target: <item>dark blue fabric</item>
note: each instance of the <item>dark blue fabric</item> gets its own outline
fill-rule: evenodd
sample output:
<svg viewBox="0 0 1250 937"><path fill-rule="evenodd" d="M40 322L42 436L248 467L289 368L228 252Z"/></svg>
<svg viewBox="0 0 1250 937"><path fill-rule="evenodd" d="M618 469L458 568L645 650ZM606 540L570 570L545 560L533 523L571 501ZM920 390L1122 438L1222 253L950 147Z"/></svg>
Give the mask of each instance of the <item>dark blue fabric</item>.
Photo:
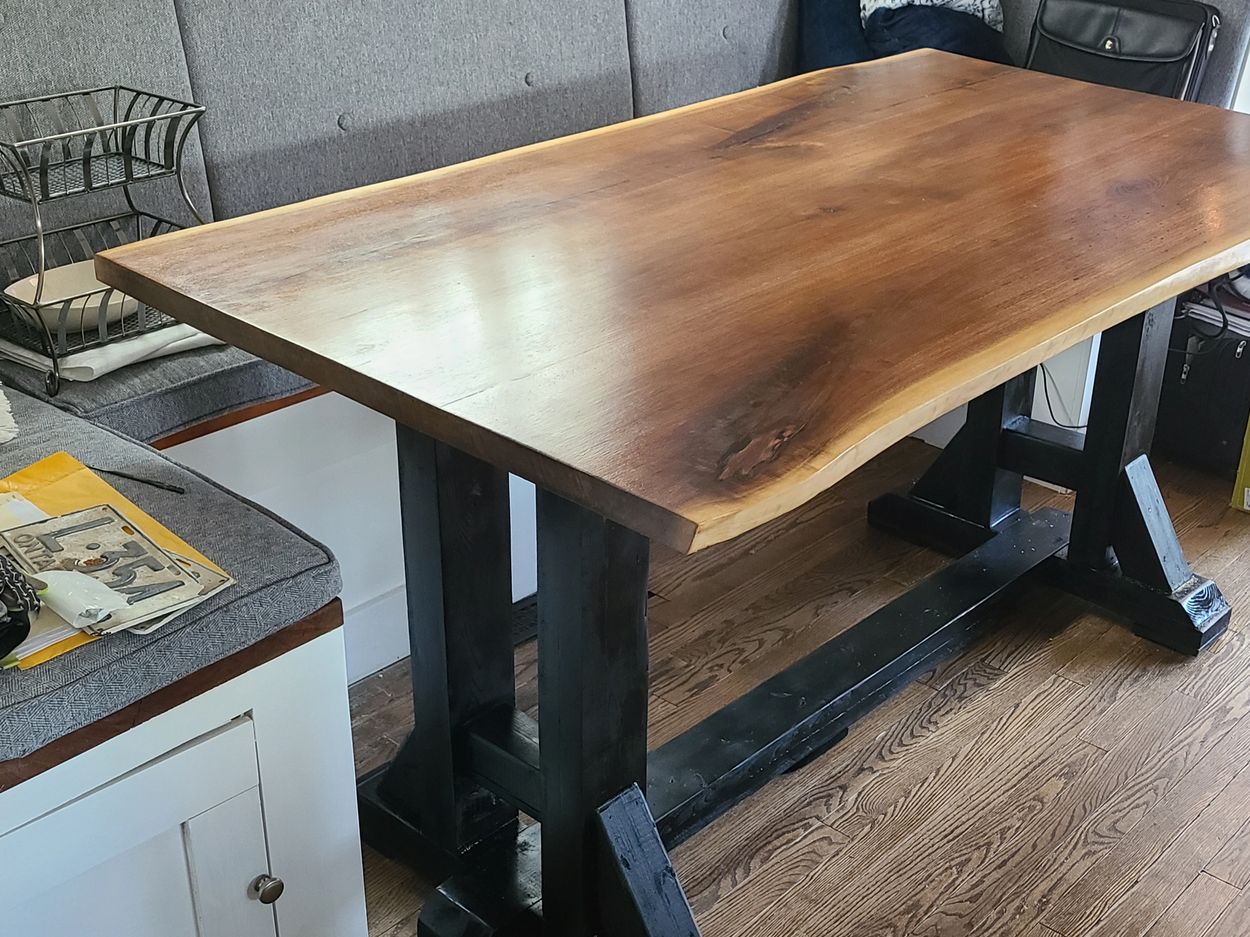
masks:
<svg viewBox="0 0 1250 937"><path fill-rule="evenodd" d="M798 71L803 72L868 60L874 57L865 39L861 21L859 0L800 0Z"/></svg>
<svg viewBox="0 0 1250 937"><path fill-rule="evenodd" d="M1005 64L1012 64L1004 44L1003 35L972 14L943 7L910 5L894 9L880 8L872 12L864 26L865 40L875 57L887 56L922 48L931 48Z"/></svg>

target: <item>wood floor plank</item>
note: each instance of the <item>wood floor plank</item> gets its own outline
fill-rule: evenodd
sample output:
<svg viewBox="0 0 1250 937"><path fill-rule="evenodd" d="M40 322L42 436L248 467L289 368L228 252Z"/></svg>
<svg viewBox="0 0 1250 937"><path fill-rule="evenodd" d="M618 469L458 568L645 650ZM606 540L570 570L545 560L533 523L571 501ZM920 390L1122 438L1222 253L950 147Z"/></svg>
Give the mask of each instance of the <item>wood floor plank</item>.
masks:
<svg viewBox="0 0 1250 937"><path fill-rule="evenodd" d="M994 754L979 776L990 781L983 790L975 781L966 788L967 795L978 803L978 811L971 816L956 809L944 820L950 827L928 833L894 830L896 840L908 845L923 835L933 844L926 854L926 864L909 866L905 875L895 874L903 891L878 907L876 916L854 922L824 916L821 921L830 934L857 935L867 927L879 927L900 917L899 905L907 905L906 921L914 926L911 930L897 929L897 934L961 934L1012 932L1036 919L1035 912L996 921L992 930L974 926L974 920L988 906L996 905L1004 885L1013 880L1012 870L1022 855L1053 839L1076 805L1087 802L1092 786L1096 797L1112 785L1091 783L1120 765L1118 759L1106 760L1100 750L1078 739L1073 725L1066 736L1079 750L1067 763L1069 767L1082 764L1079 748L1098 755L1059 788L1047 790L1045 770L1038 782L1028 772L1015 779L1004 767L1020 760L1049 767L1047 757L1031 748L1031 738L1023 735L1015 746L1010 738L1000 736L990 749ZM930 889L932 870L945 868L952 858L951 843L964 842L966 854L974 856L978 869L969 882ZM1002 822L1022 802L1036 801L1037 808L1014 836L1004 836L1002 831L1014 828ZM922 808L932 812L938 805L938 788L931 784L919 786L915 794ZM1136 748L1149 750L1148 742L1153 733L1142 731L1132 741ZM1172 726L1159 725L1156 733L1179 728L1185 717L1178 716ZM915 889L916 900L907 901L907 888ZM1063 735L1062 722L1051 731Z"/></svg>
<svg viewBox="0 0 1250 937"><path fill-rule="evenodd" d="M1184 774L1220 736L1220 727L1204 722L1194 729L1199 703L1179 696L1173 706L1159 714L1153 722L1135 727L1108 755L1061 795L1003 864L982 874L987 886L979 901L959 907L953 916L942 905L920 925L919 933L939 937L1013 930L1039 919L1054 897L1068 889L1163 797L1171 783Z"/></svg>
<svg viewBox="0 0 1250 937"><path fill-rule="evenodd" d="M1205 872L1239 889L1243 889L1250 885L1250 822L1246 822L1234 835L1220 852L1206 865Z"/></svg>
<svg viewBox="0 0 1250 937"><path fill-rule="evenodd" d="M1245 692L1233 701L1202 708L1190 698L1179 694L1151 721L1138 727L1104 762L1109 771L1091 772L1087 789L1056 814L1054 827L1042 834L1028 855L1021 855L1010 877L974 915L973 924L990 932L1005 921L1028 920L1039 915L1069 889L1161 801L1173 785L1221 743L1245 713ZM1240 742L1228 742L1230 750Z"/></svg>
<svg viewBox="0 0 1250 937"><path fill-rule="evenodd" d="M1011 605L994 614L993 625L988 634L962 654L941 662L922 678L922 682L939 688L958 674L971 658L981 658L1005 673L1022 665L1031 666L1042 642L1055 641L1069 645L1069 652L1061 659L1057 659L1051 672L1056 672L1086 647L1100 639L1113 626L1106 618L1091 613L1087 605L1072 597L1038 583L1028 591L1026 607L1023 611Z"/></svg>
<svg viewBox="0 0 1250 937"><path fill-rule="evenodd" d="M1082 738L1109 749L1127 729L1152 716L1159 708L1170 705L1169 698L1174 691L1209 703L1226 696L1231 686L1239 686L1250 659L1250 647L1244 637L1229 631L1197 658L1184 658L1169 654L1164 655L1159 666L1151 666L1128 692L1123 695L1098 719L1088 724L1082 731ZM1143 641L1138 641L1136 650L1121 660L1120 665L1132 667L1138 653L1143 650L1149 653L1157 649ZM1126 645L1134 643L1126 632L1120 632Z"/></svg>
<svg viewBox="0 0 1250 937"><path fill-rule="evenodd" d="M1203 873L1198 875L1174 902L1170 905L1146 933L1144 937L1193 937L1201 934L1219 918L1239 893L1238 889L1219 879Z"/></svg>
<svg viewBox="0 0 1250 937"><path fill-rule="evenodd" d="M363 851L369 937L400 937L396 929L411 920L413 926L410 933L415 935L415 911L434 887L414 871L399 863L391 861L365 845Z"/></svg>
<svg viewBox="0 0 1250 937"><path fill-rule="evenodd" d="M959 703L956 711L929 734L932 741L924 746L916 744L873 767L854 801L844 794L830 822L851 836L872 823L925 781L929 775L951 758L982 757L981 746L992 752L1005 749L1004 741L986 729L1005 717L1040 688L1060 679L1066 684L1063 703L1066 722L1058 726L1049 741L1057 746L1069 729L1076 734L1085 719L1096 717L1100 710L1114 701L1116 688L1128 686L1125 672L1110 672L1084 688L1056 674L1056 668L1073 655L1081 653L1084 633L1079 627L1035 645L1036 654L1021 659L1014 668L1003 673L995 656L973 660L967 669L953 676L937 699L944 702L949 694Z"/></svg>
<svg viewBox="0 0 1250 937"><path fill-rule="evenodd" d="M942 557L869 528L861 510L859 516L822 525L821 518L807 525L819 535L796 542L790 537L779 538L758 548L740 562L720 570L688 589L671 594L654 617L653 653L664 658L678 648L685 649L703 637L723 633L733 626L728 619L736 615L739 620L749 620L749 614L743 614L755 603L780 590L803 574L866 578L856 555L862 551L885 556L877 563L896 563L905 557L928 555L931 569L943 565Z"/></svg>
<svg viewBox="0 0 1250 937"><path fill-rule="evenodd" d="M1197 818L1174 839L1163 853L1143 871L1129 893L1087 932L1088 937L1137 937L1153 925L1200 872L1202 866L1216 854L1250 815L1250 766L1243 769Z"/></svg>
<svg viewBox="0 0 1250 937"><path fill-rule="evenodd" d="M928 706L934 694L927 686L912 683L851 726L846 739L799 769L774 778L763 790L767 801L761 804L758 798L749 798L681 847L682 855L697 856L700 863L716 864L717 858L739 852L745 838L760 835L756 828L775 822L777 817L785 817L789 823L823 822L828 812L814 806L811 793L814 782L843 770L843 765L871 763L881 749L893 747L897 738L906 735L917 714Z"/></svg>
<svg viewBox="0 0 1250 937"><path fill-rule="evenodd" d="M727 855L718 852L719 873L713 887L700 891L697 878L688 894L696 914L702 937L721 937L752 932L743 925L757 916L769 915L798 882L802 881L823 862L846 844L846 837L819 822L808 822L800 829L787 829L783 822L762 844L754 837L743 846L757 846L753 852L742 851ZM686 865L677 857L675 866L685 882Z"/></svg>
<svg viewBox="0 0 1250 937"><path fill-rule="evenodd" d="M1199 699L1210 700L1227 691L1228 687L1243 676L1247 659L1250 659L1250 637L1236 631L1229 631L1212 645L1205 654L1184 670L1184 677L1177 682L1176 689L1180 692Z"/></svg>
<svg viewBox="0 0 1250 937"><path fill-rule="evenodd" d="M778 672L889 602L899 592L942 566L942 559L878 534L817 563L801 564L775 580L775 587L734 608L717 602L698 617L699 634L687 636L682 649L653 671L653 691L678 706L697 696L726 703L762 681L769 672Z"/></svg>
<svg viewBox="0 0 1250 937"><path fill-rule="evenodd" d="M1222 915L1205 931L1192 933L1200 933L1202 937L1243 937L1250 932L1250 889L1242 889L1224 911Z"/></svg>
<svg viewBox="0 0 1250 937"><path fill-rule="evenodd" d="M857 933L848 927L847 916L856 914L863 896L881 888L884 881L898 876L900 867L917 855L931 854L937 843L943 842L967 819L966 804L992 798L992 794L1012 785L1035 768L1044 745L1038 743L1071 722L1071 713L1077 707L1075 685L1056 675L996 720L987 722L925 779L879 813L852 836L852 842L795 889L785 902L799 913L789 921L776 919L761 923L758 934L781 937L789 926L825 935ZM1075 731L1068 738L1075 741Z"/></svg>
<svg viewBox="0 0 1250 937"><path fill-rule="evenodd" d="M1006 778L999 792L984 799L984 811L971 816L955 816L946 824L915 834L915 845L936 859L931 867L907 866L903 872L883 881L863 902L842 912L831 932L859 937L896 937L903 934L926 934L938 914L947 922L963 918L965 908L975 907L993 878L991 872L1012 858L1021 840L1030 838L1032 831L1058 801L1106 753L1074 737L1065 752L1048 753L1034 762L1029 772L1017 779ZM822 924L834 925L822 917Z"/></svg>
<svg viewBox="0 0 1250 937"><path fill-rule="evenodd" d="M1225 730L1219 742L1173 785L1155 807L1124 833L1113 849L1107 850L1076 884L1054 900L1044 920L1047 925L1071 937L1077 937L1087 931L1128 893L1145 869L1150 868L1170 846L1224 791L1229 782L1250 759L1250 718L1245 718L1242 700L1236 700L1234 709L1209 708L1197 717L1200 723L1218 726L1225 723L1229 714L1235 714L1237 720ZM1166 771L1158 771L1156 780L1166 779Z"/></svg>

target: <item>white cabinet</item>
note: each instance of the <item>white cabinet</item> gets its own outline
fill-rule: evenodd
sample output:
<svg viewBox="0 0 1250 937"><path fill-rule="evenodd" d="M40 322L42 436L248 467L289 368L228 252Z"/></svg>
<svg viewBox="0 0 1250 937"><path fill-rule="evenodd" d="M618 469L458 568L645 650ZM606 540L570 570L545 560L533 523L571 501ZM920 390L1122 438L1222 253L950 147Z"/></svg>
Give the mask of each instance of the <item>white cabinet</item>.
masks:
<svg viewBox="0 0 1250 937"><path fill-rule="evenodd" d="M253 725L245 716L115 780L0 838L0 853L7 858L5 911L0 917L0 935L22 935L120 937L277 937L274 909L249 892L249 885L260 875L269 873Z"/></svg>
<svg viewBox="0 0 1250 937"><path fill-rule="evenodd" d="M193 903L185 866L181 831L175 827L52 889L7 909L0 923L0 933L16 935L104 935L125 934L129 937L197 937Z"/></svg>
<svg viewBox="0 0 1250 937"><path fill-rule="evenodd" d="M262 902L250 887L260 873L268 874L269 863L263 832L263 818L258 787L253 787L183 824L183 839L197 926L196 937L273 937L277 934L274 910L271 904Z"/></svg>
<svg viewBox="0 0 1250 937"><path fill-rule="evenodd" d="M0 793L0 937L362 937L366 931L342 636L337 630L312 640L15 787ZM263 874L283 880L282 896L272 903L263 903L250 887Z"/></svg>

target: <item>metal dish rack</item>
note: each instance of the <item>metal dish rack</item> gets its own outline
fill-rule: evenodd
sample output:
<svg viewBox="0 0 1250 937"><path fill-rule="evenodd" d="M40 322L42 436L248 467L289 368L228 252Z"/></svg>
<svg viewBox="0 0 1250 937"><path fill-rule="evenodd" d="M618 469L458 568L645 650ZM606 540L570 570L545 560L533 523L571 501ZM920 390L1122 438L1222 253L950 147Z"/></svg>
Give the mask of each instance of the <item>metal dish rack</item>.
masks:
<svg viewBox="0 0 1250 937"><path fill-rule="evenodd" d="M44 380L50 396L59 392L61 363L67 356L114 341L175 324L169 317L108 288L44 300L46 271L65 264L89 261L96 251L162 233L180 226L137 208L130 186L166 177L175 178L182 198L198 223L204 221L187 190L183 169L183 153L189 134L205 111L202 106L118 85L0 103L0 200L20 201L30 209L33 234L0 243L0 271L7 277L0 285L0 337L45 356L52 362ZM53 230L44 230L43 205L113 188L122 189L129 212ZM32 297L20 298L3 291L11 283L29 277L36 278Z"/></svg>
<svg viewBox="0 0 1250 937"><path fill-rule="evenodd" d="M63 360L71 355L176 323L169 316L108 287L50 300L43 300L41 272L46 261L49 268L91 260L96 252L173 230L181 226L144 212L136 211L0 242L0 272L8 284L30 277L41 277L31 302L0 291L8 315L0 315L0 338L45 355L52 365L45 375L45 387L50 396L60 390L60 370Z"/></svg>

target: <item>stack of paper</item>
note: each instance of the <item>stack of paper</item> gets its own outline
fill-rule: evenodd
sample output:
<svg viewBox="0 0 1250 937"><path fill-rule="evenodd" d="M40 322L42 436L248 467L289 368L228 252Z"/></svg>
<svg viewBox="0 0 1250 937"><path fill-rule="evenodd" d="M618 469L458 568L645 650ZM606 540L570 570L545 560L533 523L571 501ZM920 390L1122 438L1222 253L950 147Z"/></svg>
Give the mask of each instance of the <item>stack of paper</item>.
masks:
<svg viewBox="0 0 1250 937"><path fill-rule="evenodd" d="M42 594L44 605L32 626L31 636L1 665L29 668L102 636L126 630L146 635L234 583L229 575L138 508L70 455L60 452L0 481L0 548L32 577L48 587Z"/></svg>
<svg viewBox="0 0 1250 937"><path fill-rule="evenodd" d="M1225 319L1217 309L1205 303L1187 302L1183 304L1182 312L1189 317L1199 321L1203 324L1203 330L1209 334L1214 334L1224 327ZM1234 336L1250 337L1250 319L1243 316L1234 310L1227 310L1227 334Z"/></svg>

